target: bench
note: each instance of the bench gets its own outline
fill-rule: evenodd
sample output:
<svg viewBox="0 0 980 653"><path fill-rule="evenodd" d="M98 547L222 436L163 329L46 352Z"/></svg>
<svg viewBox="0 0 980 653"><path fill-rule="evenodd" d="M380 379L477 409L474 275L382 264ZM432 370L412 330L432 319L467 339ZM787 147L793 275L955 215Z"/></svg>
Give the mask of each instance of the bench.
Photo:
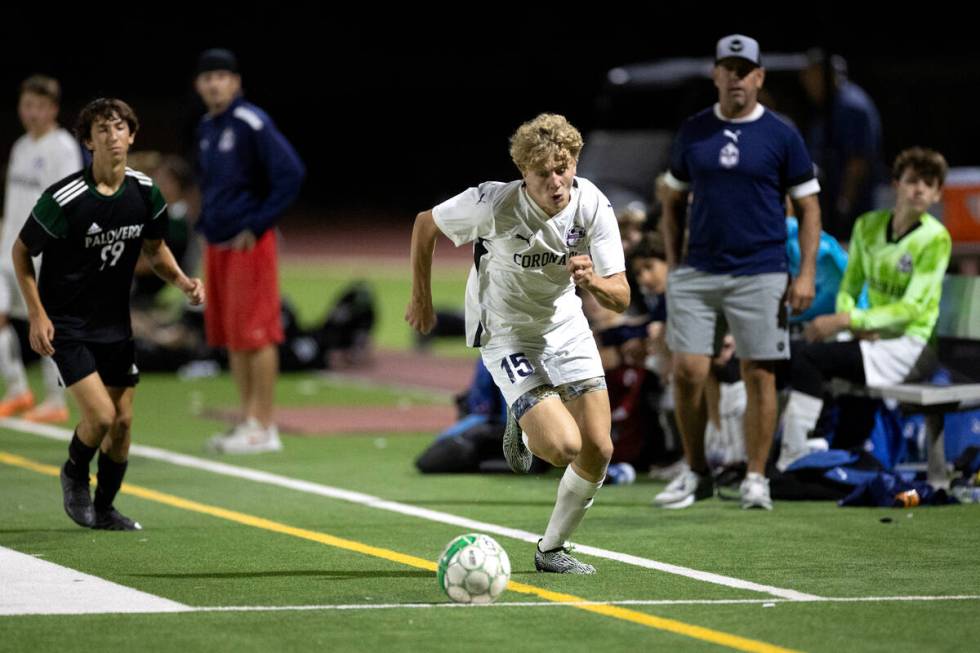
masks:
<svg viewBox="0 0 980 653"><path fill-rule="evenodd" d="M950 370L955 383L945 386L916 383L910 383L874 388L863 388L860 395L895 401L903 412L924 414L928 447L927 480L934 487L948 489L949 481L943 434L944 417L947 413L971 410L980 407L980 384L971 381L980 381L980 278L948 275L944 280L939 319L936 326L939 364Z"/></svg>

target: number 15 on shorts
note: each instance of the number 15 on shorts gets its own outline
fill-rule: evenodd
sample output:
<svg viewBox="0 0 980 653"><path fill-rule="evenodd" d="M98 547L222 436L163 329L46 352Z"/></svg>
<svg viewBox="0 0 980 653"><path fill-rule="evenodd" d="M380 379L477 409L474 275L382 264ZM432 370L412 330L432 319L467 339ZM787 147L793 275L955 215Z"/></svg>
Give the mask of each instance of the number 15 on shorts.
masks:
<svg viewBox="0 0 980 653"><path fill-rule="evenodd" d="M517 352L504 357L501 361L501 367L506 373L509 379L512 384L518 381L518 377L524 378L533 374L534 369L524 352Z"/></svg>

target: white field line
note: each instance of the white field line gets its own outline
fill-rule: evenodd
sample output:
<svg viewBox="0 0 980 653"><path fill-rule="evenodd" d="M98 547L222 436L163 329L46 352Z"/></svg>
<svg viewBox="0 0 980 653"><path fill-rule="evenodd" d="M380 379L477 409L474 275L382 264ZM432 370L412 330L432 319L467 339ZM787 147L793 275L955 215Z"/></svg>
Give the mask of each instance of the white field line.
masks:
<svg viewBox="0 0 980 653"><path fill-rule="evenodd" d="M490 523L473 520L447 513L382 499L371 495L287 477L258 470L245 468L143 445L132 445L130 454L180 466L284 488L436 522L458 526L466 530L493 534L535 544L542 536L538 534ZM819 600L819 596L685 567L591 546L575 544L577 552L634 566L677 575L700 581L738 589L758 592L789 600ZM72 435L71 431L53 426L34 423L18 419L0 419L0 426L54 440L69 441Z"/></svg>
<svg viewBox="0 0 980 653"><path fill-rule="evenodd" d="M556 602L546 601L506 602L499 601L491 604L433 603L371 604L306 605L268 606L192 606L187 611L202 612L327 611L406 609L452 608L529 607L569 607L595 605L628 606L730 605L759 605L765 607L771 607L781 603L795 604L804 603L845 603L856 602L869 603L927 601L980 601L980 595L953 595L947 596L818 597L804 600L776 599L697 599L631 600Z"/></svg>
<svg viewBox="0 0 980 653"><path fill-rule="evenodd" d="M101 605L93 605L70 613L75 614L118 613L122 612L148 614L156 613L261 612L357 611L408 609L505 608L553 608L610 605L608 606L672 606L705 605L709 606L732 605L759 606L763 608L772 608L779 604L846 603L929 602L980 601L980 595L953 595L947 596L820 597L810 600L764 599L731 599L703 600L685 599L557 602L530 601L522 602L499 602L491 604L429 603L288 605L274 606L189 606L175 603L173 608L153 610L145 606L128 606L124 611ZM0 616L59 614L69 614L47 604L41 610L28 612L12 612L0 611Z"/></svg>
<svg viewBox="0 0 980 653"><path fill-rule="evenodd" d="M0 546L0 615L124 613L157 613L184 612L194 608L52 563Z"/></svg>

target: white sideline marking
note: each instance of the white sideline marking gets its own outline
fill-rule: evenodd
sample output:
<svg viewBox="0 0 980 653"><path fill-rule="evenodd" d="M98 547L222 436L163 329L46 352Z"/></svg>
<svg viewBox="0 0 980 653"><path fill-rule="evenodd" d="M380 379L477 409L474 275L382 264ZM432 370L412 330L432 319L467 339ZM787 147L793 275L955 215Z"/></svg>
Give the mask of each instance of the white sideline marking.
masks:
<svg viewBox="0 0 980 653"><path fill-rule="evenodd" d="M980 595L955 595L951 596L837 597L819 597L803 600L779 599L725 599L631 600L556 602L546 601L508 602L500 601L490 604L432 603L375 604L301 605L273 606L210 606L190 607L188 611L203 612L313 611L379 610L392 609L467 608L514 607L569 607L593 605L636 606L707 605L770 605L774 603L820 603L875 602L942 601L980 601Z"/></svg>
<svg viewBox="0 0 980 653"><path fill-rule="evenodd" d="M0 615L135 613L180 612L190 610L188 606L49 562L0 546Z"/></svg>
<svg viewBox="0 0 980 653"><path fill-rule="evenodd" d="M609 605L620 606L724 605L758 605L771 608L775 604L874 602L957 601L980 601L980 595L954 595L948 596L843 597L823 597L807 600L767 599L709 599L590 601L564 602L535 601L519 602L498 602L490 604L433 603L300 605L264 606L191 606L176 604L175 608L163 611L184 613L195 612L269 612L312 611L347 611L370 610L482 608L520 608L535 607L552 608ZM48 612L33 612L30 614L64 614L52 611ZM151 613L156 611L147 610L129 611L130 612Z"/></svg>
<svg viewBox="0 0 980 653"><path fill-rule="evenodd" d="M240 467L143 445L131 445L131 454L177 465L280 487L446 524L454 525L470 531L489 533L535 544L543 536L530 532L473 520L447 513L382 499L371 495L287 477L258 470ZM630 565L677 575L701 581L743 590L759 592L786 599L800 601L813 601L822 597L789 589L766 585L590 546L575 544L577 552ZM0 425L18 431L61 441L70 441L72 431L52 426L9 418L0 420Z"/></svg>

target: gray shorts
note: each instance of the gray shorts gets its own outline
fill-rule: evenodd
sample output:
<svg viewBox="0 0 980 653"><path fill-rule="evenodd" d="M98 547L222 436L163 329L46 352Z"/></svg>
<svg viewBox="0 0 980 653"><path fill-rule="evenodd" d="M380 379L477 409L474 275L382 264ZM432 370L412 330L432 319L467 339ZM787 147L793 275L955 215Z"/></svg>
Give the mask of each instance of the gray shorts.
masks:
<svg viewBox="0 0 980 653"><path fill-rule="evenodd" d="M744 360L776 360L789 358L788 308L785 301L789 278L786 273L770 273L740 276L713 274L700 271L688 266L682 266L670 272L667 285L667 343L672 352L711 355L718 352L725 333L730 331L734 337L737 355Z"/></svg>

